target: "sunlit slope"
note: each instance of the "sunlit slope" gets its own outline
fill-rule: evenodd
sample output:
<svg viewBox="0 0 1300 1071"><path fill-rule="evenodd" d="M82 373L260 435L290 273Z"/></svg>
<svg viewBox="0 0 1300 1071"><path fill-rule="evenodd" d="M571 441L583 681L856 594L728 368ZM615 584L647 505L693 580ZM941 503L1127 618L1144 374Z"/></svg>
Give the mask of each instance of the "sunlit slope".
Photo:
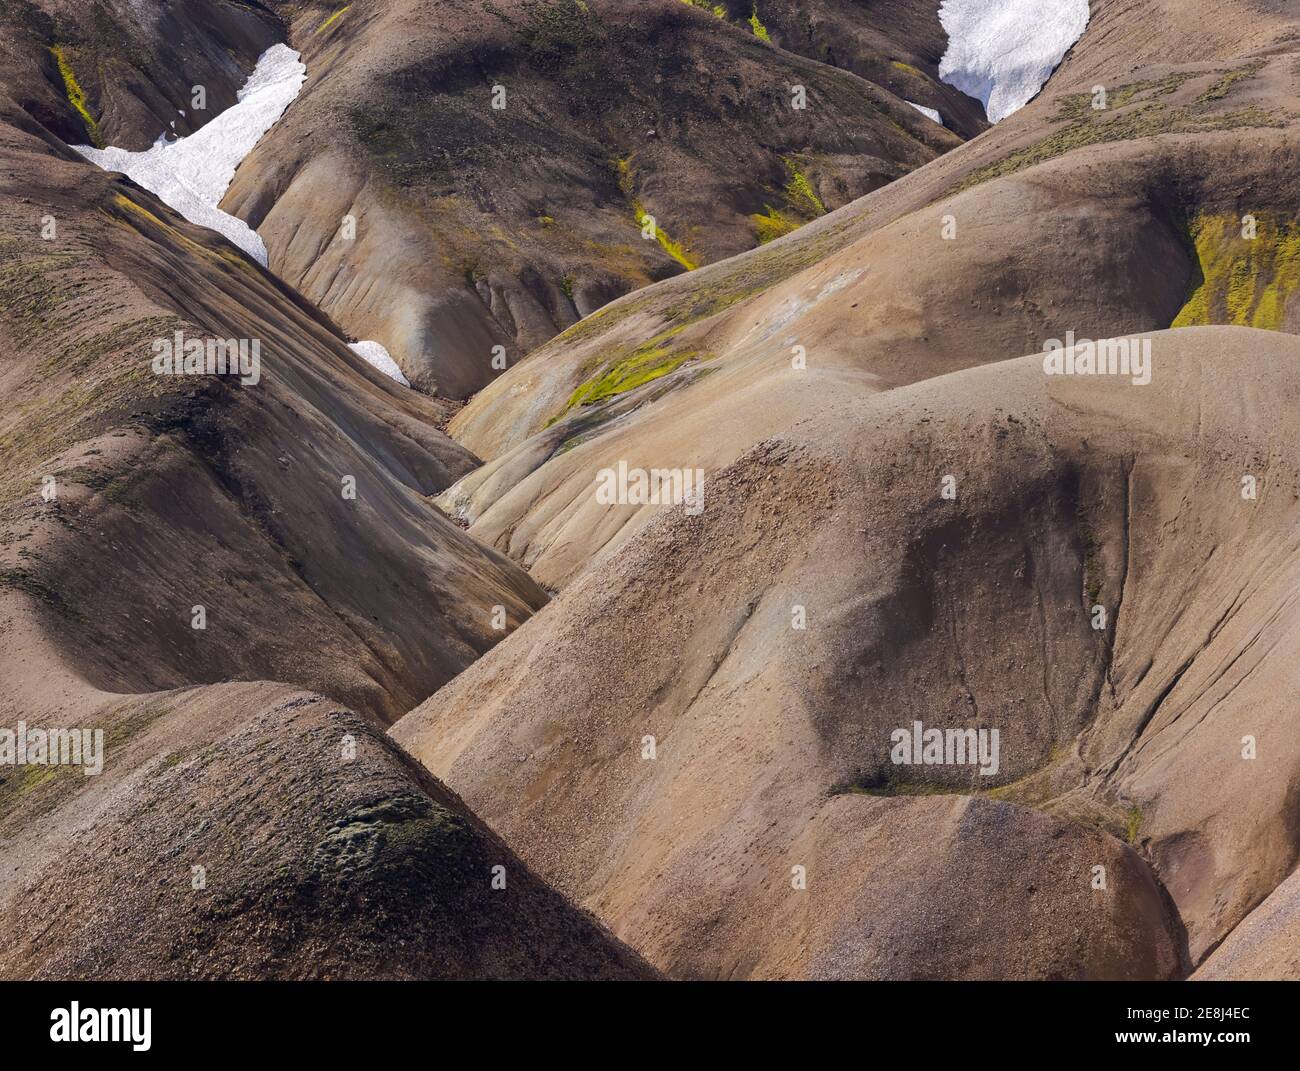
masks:
<svg viewBox="0 0 1300 1071"><path fill-rule="evenodd" d="M451 783L545 874L663 968L682 976L987 977L1166 977L1195 963L1287 874L1297 855L1290 796L1300 764L1287 727L1297 632L1295 590L1300 342L1284 334L1217 328L1153 334L1151 383L1118 376L1045 376L1041 357L987 364L853 401L752 449L714 479L702 514L668 508L567 588L546 611L393 728L395 738ZM967 766L902 766L892 760L892 733L915 723L1000 730L1000 762L989 776ZM972 795L970 822L993 822L1006 836L958 838L957 862L912 870L896 860L949 850L931 835L939 796ZM1043 813L1064 824L1057 855L1020 857ZM982 904L981 940L955 938L970 903ZM1242 736L1255 736L1266 761L1242 758ZM794 865L807 867L807 891L790 885ZM1094 864L1107 867L1107 890L1092 888Z"/></svg>
<svg viewBox="0 0 1300 1071"><path fill-rule="evenodd" d="M621 461L647 468L692 466L714 473L764 437L808 421L826 425L840 399L888 389L1011 354L1037 352L1052 339L1099 338L1183 325L1232 324L1287 330L1295 321L1292 219L1297 211L1294 58L1287 52L1131 71L1110 50L1115 35L1136 25L1113 5L1100 5L1088 30L1044 95L967 146L773 245L625 298L582 322L489 385L454 418L449 431L488 463L443 495L444 506L551 586L562 585L638 529L654 509L598 505L591 494L597 474ZM1095 49L1117 70L1101 109L1069 73Z"/></svg>

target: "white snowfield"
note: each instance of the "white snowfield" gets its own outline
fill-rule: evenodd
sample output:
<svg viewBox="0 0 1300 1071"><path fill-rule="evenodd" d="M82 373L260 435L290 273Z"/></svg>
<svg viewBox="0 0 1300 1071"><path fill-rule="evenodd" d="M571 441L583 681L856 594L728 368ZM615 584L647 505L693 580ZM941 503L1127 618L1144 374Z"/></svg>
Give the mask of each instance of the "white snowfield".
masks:
<svg viewBox="0 0 1300 1071"><path fill-rule="evenodd" d="M243 221L217 208L232 181L237 167L296 98L306 77L306 68L295 51L280 43L263 53L247 83L238 93L238 102L191 135L168 141L165 131L150 149L138 152L112 147L102 150L87 146L73 146L80 154L106 170L121 172L152 192L188 220L217 231L264 266L268 263L267 250L260 236Z"/></svg>
<svg viewBox="0 0 1300 1071"><path fill-rule="evenodd" d="M150 191L191 222L217 231L263 266L268 266L268 254L262 238L244 221L217 208L232 182L237 168L298 95L306 78L306 67L300 60L300 53L278 43L263 53L244 87L239 91L236 103L193 134L168 141L165 131L150 149L138 153L113 147L101 150L88 146L74 146L77 152L106 170L120 172ZM407 387L411 385L385 347L376 341L354 343L351 348L380 371Z"/></svg>
<svg viewBox="0 0 1300 1071"><path fill-rule="evenodd" d="M925 115L933 121L942 126L947 126L943 122L940 112L936 109L926 107L909 100L905 102L918 111Z"/></svg>
<svg viewBox="0 0 1300 1071"><path fill-rule="evenodd" d="M1085 31L1090 17L1088 0L943 0L939 10L939 19L950 40L939 67L940 79L984 103L989 121L995 123L1025 106L1041 89L1066 54Z"/></svg>
<svg viewBox="0 0 1300 1071"><path fill-rule="evenodd" d="M362 341L351 345L350 348L378 370L403 385L409 387L410 383L384 346L377 341Z"/></svg>

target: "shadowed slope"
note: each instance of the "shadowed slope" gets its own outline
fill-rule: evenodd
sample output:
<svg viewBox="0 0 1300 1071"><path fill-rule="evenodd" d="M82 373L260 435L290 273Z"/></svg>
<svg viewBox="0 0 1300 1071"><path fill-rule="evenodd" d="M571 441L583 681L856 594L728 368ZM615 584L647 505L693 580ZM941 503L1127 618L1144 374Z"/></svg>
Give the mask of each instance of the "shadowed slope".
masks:
<svg viewBox="0 0 1300 1071"><path fill-rule="evenodd" d="M241 683L110 702L96 711L79 709L80 724L104 725L109 745L105 773L89 779L76 769L49 770L20 784L16 795L0 782L0 925L12 936L0 951L0 977L106 979L278 978L521 979L629 979L655 976L643 962L537 878L449 792L393 747L371 723L323 698L278 685ZM493 888L495 867L505 876L504 888ZM20 859L24 875L15 880L13 860Z"/></svg>
<svg viewBox="0 0 1300 1071"><path fill-rule="evenodd" d="M115 145L135 150L147 149L164 131L187 135L230 106L259 55L284 35L278 18L263 3L202 0L174 0L168 3L136 0L6 0L0 7L0 85L27 113L69 144ZM195 87L202 87L203 96L196 106Z"/></svg>
<svg viewBox="0 0 1300 1071"><path fill-rule="evenodd" d="M300 100L243 167L224 205L256 226L271 250L271 266L354 333L383 341L416 386L463 398L500 374L493 347L503 346L511 361L622 293L768 241L930 160L961 142L885 87L814 58L788 51L756 36L746 11L727 18L677 0L482 0L454 5L427 0L357 1L344 8L323 2L293 7L291 43L303 52L310 76ZM840 34L840 53L897 77L878 34ZM919 97L960 98L918 70L905 79ZM833 27L849 20L842 4L818 2ZM345 218L356 222L355 238L344 233ZM889 55L913 56L904 42Z"/></svg>
<svg viewBox="0 0 1300 1071"><path fill-rule="evenodd" d="M468 538L424 498L471 468L475 460L435 429L444 411L369 368L320 312L210 232L186 224L149 196L8 125L0 129L10 195L0 213L8 284L0 301L0 349L6 356L0 434L5 456L3 500L10 537L0 554L5 586L33 593L70 660L97 686L132 693L235 678L289 679L391 720L458 672L502 635L491 624L494 606L503 606L512 626L545 601L545 594L518 569ZM260 380L246 385L234 376L157 376L151 370L157 340L171 340L179 330L189 337L254 340L261 346ZM40 497L46 476L56 479L57 500ZM54 239L40 237L46 215L58 222ZM191 628L196 605L204 608L206 629Z"/></svg>
<svg viewBox="0 0 1300 1071"><path fill-rule="evenodd" d="M644 978L655 972L535 877L453 796L383 738L382 719L391 720L498 641L497 607L513 627L546 599L524 572L464 534L426 500L475 461L436 429L446 410L373 371L317 309L213 233L189 225L144 191L85 164L3 97L0 101L0 249L5 254L0 299L0 726L79 729L103 731L103 773L8 756L0 769L0 930L0 975L10 978ZM156 342L187 338L257 341L261 359L250 375L155 375ZM357 715L326 699L259 678L276 677L330 692L363 710Z"/></svg>

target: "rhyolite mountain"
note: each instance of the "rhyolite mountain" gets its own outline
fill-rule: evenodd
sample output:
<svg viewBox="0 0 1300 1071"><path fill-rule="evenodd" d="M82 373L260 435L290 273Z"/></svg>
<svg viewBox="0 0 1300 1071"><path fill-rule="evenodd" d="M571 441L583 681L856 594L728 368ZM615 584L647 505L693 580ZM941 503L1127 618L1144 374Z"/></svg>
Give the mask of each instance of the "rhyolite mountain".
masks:
<svg viewBox="0 0 1300 1071"><path fill-rule="evenodd" d="M462 399L500 374L493 347L502 346L510 363L610 300L651 282L765 243L927 162L985 127L979 105L936 77L943 36L934 8L901 16L897 4L867 5L828 0L805 4L690 4L677 0L399 0L395 2L145 5L146 19L126 0L105 0L89 10L49 0L14 0L1 14L15 29L0 58L23 89L19 103L66 140L143 149L164 129L184 134L230 101L260 50L285 36L302 52L309 74L300 99L241 169L225 206L261 231L275 272L314 301L352 336L383 342L417 387ZM206 115L188 104L193 84L206 85L212 99ZM941 110L944 126L924 116L907 101ZM797 86L807 106L794 107Z"/></svg>
<svg viewBox="0 0 1300 1071"><path fill-rule="evenodd" d="M146 191L87 163L53 130L20 69L0 90L0 348L0 636L0 723L103 731L104 773L90 778L76 767L0 764L0 915L7 935L0 970L5 978L306 977L647 978L656 972L594 920L542 882L447 789L386 741L382 729L546 603L546 594L523 570L467 535L428 499L477 462L439 430L446 408L374 371L321 310L213 232L191 225ZM255 386L229 375L155 376L155 342L186 337L257 340L263 363ZM208 30L247 41L250 58L265 44L241 17L212 24L194 10L179 23L177 49L199 55ZM491 888L497 867L510 876L505 890ZM151 121L126 104L120 121ZM234 98L240 66L226 56Z"/></svg>
<svg viewBox="0 0 1300 1071"><path fill-rule="evenodd" d="M1293 820L1300 754L1289 741L1295 613L1297 275L1296 4L1161 6L1097 2L1088 29L1036 101L963 147L777 242L626 297L588 317L493 382L450 422L450 434L488 462L441 496L442 505L560 594L542 615L395 726L395 737L466 795L543 873L672 974L696 977L1176 977L1203 963L1211 976L1260 975L1288 954L1253 950L1249 932L1285 933L1290 901L1279 891L1300 851ZM892 765L891 732L917 722L1000 729L1004 762L993 780ZM1142 336L1152 345L1152 383L1046 376L1037 352L1068 337ZM654 504L603 504L593 492L601 473L618 467L704 470L705 507L698 517ZM1048 819L1059 857L1024 849L1026 809ZM1086 885L1094 865L1126 875L1105 894ZM984 943L963 928L968 904L983 904ZM791 890L793 865L807 867L808 890ZM657 739L657 761L640 760L645 735Z"/></svg>
<svg viewBox="0 0 1300 1071"><path fill-rule="evenodd" d="M1292 221L1300 205L1290 120L1300 101L1286 48L1295 24L1266 5L1232 5L1233 17L1207 22L1189 8L1163 13L1146 69L1116 45L1155 18L1145 6L1096 2L1088 30L1037 100L965 146L775 243L631 295L597 312L496 379L453 417L450 434L488 463L444 494L444 506L550 586L561 586L604 549L615 550L654 511L633 506L601 507L587 491L595 473L620 459L719 469L759 441L818 414L845 393L877 392L1007 356L1040 351L1049 339L1089 338L1212 323L1293 329L1300 324ZM1109 86L1107 109L1091 108L1097 84ZM1256 221L1257 242L1240 238L1246 216ZM806 370L793 368L796 345L806 354Z"/></svg>
<svg viewBox="0 0 1300 1071"><path fill-rule="evenodd" d="M1283 0L1174 4L1091 0L1088 25L1035 99L996 125L939 75L950 44L938 0L521 0L292 3L6 0L0 42L0 722L104 729L105 771L0 766L0 972L4 977L849 978L1166 979L1294 976L1296 968L1296 681L1300 487L1298 3ZM301 53L308 81L239 169L222 206L259 230L269 268L68 147L96 143L137 150L193 131L233 104L261 54L281 42ZM151 345L174 335L260 340L262 378L153 375ZM997 769L895 762L891 741L914 724L999 734ZM704 508L601 501L599 474L622 467L703 471ZM1149 359L1150 377L1045 374L1053 340L1114 337ZM350 349L358 337L385 344L417 388L400 387Z"/></svg>
<svg viewBox="0 0 1300 1071"><path fill-rule="evenodd" d="M750 4L694 5L675 0L489 0L451 5L423 0L381 3L279 5L310 72L300 102L254 152L227 197L231 209L257 226L270 246L273 268L356 335L383 341L415 385L462 399L501 373L493 348L503 346L510 362L614 298L652 282L754 247L896 178L960 143L960 134L935 123L904 102L903 94L940 102L966 134L982 127L977 105L936 79L932 44L916 50L901 40L864 31L840 36L839 28L855 21L843 4L811 4L816 23L796 18L789 5L771 6L791 37L752 22ZM356 240L339 239L340 220L356 220ZM807 107L794 108L795 86L807 97Z"/></svg>

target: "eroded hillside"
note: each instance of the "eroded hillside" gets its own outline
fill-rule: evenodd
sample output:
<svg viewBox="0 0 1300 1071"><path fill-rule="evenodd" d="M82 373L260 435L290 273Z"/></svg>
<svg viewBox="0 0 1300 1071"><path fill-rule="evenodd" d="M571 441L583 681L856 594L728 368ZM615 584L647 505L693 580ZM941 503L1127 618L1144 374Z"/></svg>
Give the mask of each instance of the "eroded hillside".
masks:
<svg viewBox="0 0 1300 1071"><path fill-rule="evenodd" d="M1291 22L1257 13L1221 23L1250 28L1242 36L1191 36L1182 7L1165 12L1169 37L1186 51L1167 48L1158 66L1134 71L1112 44L1138 32L1132 5L1098 4L1085 36L1040 98L981 137L907 177L771 245L623 299L577 325L485 388L451 421L450 434L488 462L445 494L443 505L550 586L561 586L606 550L615 551L654 511L628 504L605 511L588 492L596 473L624 458L631 466L720 468L764 438L831 409L840 395L885 390L979 363L1040 350L1051 338L1099 338L1176 326L1222 323L1277 329L1295 323L1292 220L1299 206L1292 127L1298 103L1293 55L1284 44ZM1235 283L1230 307L1228 289L1238 271L1250 272L1249 288ZM1257 240L1236 239L1249 217ZM1101 78L1105 108L1091 107Z"/></svg>
<svg viewBox="0 0 1300 1071"><path fill-rule="evenodd" d="M933 159L962 141L959 135L921 114L906 99L938 104L962 134L983 128L976 105L939 81L932 57L939 30L933 14L913 45L910 22L885 35L886 19L862 26L852 5L818 0L796 17L789 4L765 5L756 22L750 4L689 4L676 0L487 0L459 5L406 0L396 3L280 5L311 73L300 103L259 148L232 189L227 204L261 230L272 251L272 267L356 335L382 340L417 386L462 399L501 373L493 348L503 346L509 363L621 294L770 241ZM356 220L355 241L339 235L344 216Z"/></svg>
<svg viewBox="0 0 1300 1071"><path fill-rule="evenodd" d="M1300 751L1294 746L1300 387L1297 4L1290 0L1044 0L1061 22L1025 56L978 31L978 4L929 0L533 0L173 3L0 0L0 684L0 723L101 730L103 774L43 765L0 767L0 918L4 977L1156 979L1293 976ZM174 146L232 112L271 47L294 85L204 197L254 243L235 244L69 146ZM696 493L666 503L629 494L625 478L648 470L689 475ZM202 360L224 341L259 362L221 375ZM201 343L194 367L157 365L189 340ZM376 370L389 350L415 387Z"/></svg>
<svg viewBox="0 0 1300 1071"><path fill-rule="evenodd" d="M428 500L477 461L438 430L447 408L375 371L320 310L216 233L190 224L145 190L89 164L14 100L0 92L0 383L0 637L7 756L0 773L0 912L7 935L0 971L6 978L371 977L589 978L654 977L652 968L534 876L460 801L384 740L382 729L545 603L545 593L519 568L465 534ZM27 725L99 739L97 777L31 753L15 766L13 735ZM226 373L205 363L227 340L240 361ZM184 43L199 48L207 38L192 27Z"/></svg>

